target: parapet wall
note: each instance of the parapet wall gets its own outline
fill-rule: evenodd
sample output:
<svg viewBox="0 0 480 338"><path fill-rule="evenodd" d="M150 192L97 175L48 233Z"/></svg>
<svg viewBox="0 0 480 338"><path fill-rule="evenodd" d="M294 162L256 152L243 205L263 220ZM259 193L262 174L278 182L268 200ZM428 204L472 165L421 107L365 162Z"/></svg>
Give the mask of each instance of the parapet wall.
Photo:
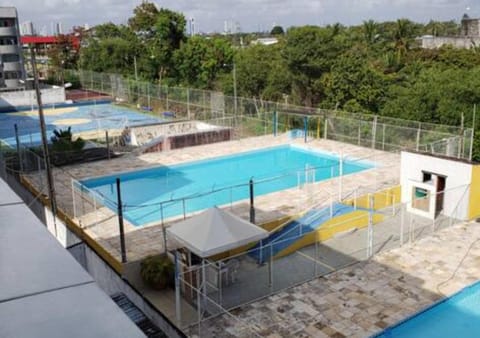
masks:
<svg viewBox="0 0 480 338"><path fill-rule="evenodd" d="M473 48L480 45L480 37L434 37L428 36L426 37L422 37L417 40L421 42L421 47L425 49L435 49L439 48L443 46L451 46L455 48L459 48L468 49Z"/></svg>
<svg viewBox="0 0 480 338"><path fill-rule="evenodd" d="M22 91L1 92L0 97L0 111L11 111L16 110L16 107L22 106L26 107L30 106L37 107L36 95L34 90L24 90ZM41 89L42 104L65 103L65 89L60 87L61 88L53 88Z"/></svg>
<svg viewBox="0 0 480 338"><path fill-rule="evenodd" d="M136 140L139 145L143 145L148 143L157 138L162 137L167 137L173 135L192 133L202 130L211 130L219 128L219 127L200 122L194 121L180 121L182 122L171 123L167 123L151 125L136 127L131 127L135 134Z"/></svg>

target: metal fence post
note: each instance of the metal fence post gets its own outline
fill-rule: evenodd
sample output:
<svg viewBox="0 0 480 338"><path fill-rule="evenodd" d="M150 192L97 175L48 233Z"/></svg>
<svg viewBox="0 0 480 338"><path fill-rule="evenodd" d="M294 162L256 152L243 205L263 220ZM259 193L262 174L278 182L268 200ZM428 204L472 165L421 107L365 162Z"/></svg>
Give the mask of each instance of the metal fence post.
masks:
<svg viewBox="0 0 480 338"><path fill-rule="evenodd" d="M269 270L269 284L270 290L272 293L273 287L273 242L271 242L270 245Z"/></svg>
<svg viewBox="0 0 480 338"><path fill-rule="evenodd" d="M41 161L40 156L36 155L35 157L37 158L37 162L38 174L40 182L40 188L42 192L44 188L43 185L43 179L41 171L42 170L41 165Z"/></svg>
<svg viewBox="0 0 480 338"><path fill-rule="evenodd" d="M357 143L360 147L361 143L361 125L359 122L358 131L357 139Z"/></svg>
<svg viewBox="0 0 480 338"><path fill-rule="evenodd" d="M417 130L416 143L416 151L419 151L420 144L421 132L421 123L419 123L419 126Z"/></svg>
<svg viewBox="0 0 480 338"><path fill-rule="evenodd" d="M16 143L17 154L19 162L20 170L21 173L23 173L23 162L21 152L21 148L18 131L18 125L16 124L14 124L14 128Z"/></svg>
<svg viewBox="0 0 480 338"><path fill-rule="evenodd" d="M376 147L376 140L377 124L377 120L378 116L376 115L375 114L372 128L372 144L371 146L374 150Z"/></svg>
<svg viewBox="0 0 480 338"><path fill-rule="evenodd" d="M328 139L328 120L329 119L325 118L324 131L324 138L325 140Z"/></svg>
<svg viewBox="0 0 480 338"><path fill-rule="evenodd" d="M319 239L319 234L316 230L315 235L315 251L314 268L314 275L316 278L318 274L318 270L317 265L318 265L317 261L319 261L319 249L318 245Z"/></svg>
<svg viewBox="0 0 480 338"><path fill-rule="evenodd" d="M307 143L308 125L308 117L306 116L304 116L304 143Z"/></svg>
<svg viewBox="0 0 480 338"><path fill-rule="evenodd" d="M168 112L169 108L168 95L168 86L166 86L165 94L166 98L166 109Z"/></svg>
<svg viewBox="0 0 480 338"><path fill-rule="evenodd" d="M191 119L190 112L190 92L189 88L186 89L187 99L187 116L189 120Z"/></svg>
<svg viewBox="0 0 480 338"><path fill-rule="evenodd" d="M166 229L164 223L163 206L163 205L161 202L160 205L161 221L162 231L164 248L164 252L166 256L168 250L167 249L167 242Z"/></svg>
<svg viewBox="0 0 480 338"><path fill-rule="evenodd" d="M120 178L116 178L117 196L118 219L119 223L120 238L121 254L122 263L126 263L127 261L125 242L124 228L123 217L123 210L121 197L120 182Z"/></svg>
<svg viewBox="0 0 480 338"><path fill-rule="evenodd" d="M250 199L250 222L254 224L255 224L255 217L254 198L254 184L253 179L250 179L249 183Z"/></svg>
<svg viewBox="0 0 480 338"><path fill-rule="evenodd" d="M107 159L110 160L110 146L109 139L108 130L106 130L105 133L106 140L107 154Z"/></svg>
<svg viewBox="0 0 480 338"><path fill-rule="evenodd" d="M383 128L382 139L382 150L385 150L385 133L386 125L387 124L383 123L383 127L382 130Z"/></svg>
<svg viewBox="0 0 480 338"><path fill-rule="evenodd" d="M372 257L373 255L373 213L372 208L368 208L370 209L368 215L368 232L367 237L368 242L367 251L367 259ZM373 206L373 197L370 193L368 196L369 202L369 206Z"/></svg>
<svg viewBox="0 0 480 338"><path fill-rule="evenodd" d="M179 326L181 326L181 312L180 283L180 268L178 256L178 252L176 249L174 253L175 261L175 292L176 312L176 319Z"/></svg>
<svg viewBox="0 0 480 338"><path fill-rule="evenodd" d="M472 130L470 134L469 154L469 158L470 162L472 160L473 152L473 143L475 130L476 120L476 105L475 103L473 108L472 125Z"/></svg>
<svg viewBox="0 0 480 338"><path fill-rule="evenodd" d="M75 179L71 178L71 183L72 195L73 211L73 215L75 219L76 217L76 206L75 189L75 185L74 180Z"/></svg>

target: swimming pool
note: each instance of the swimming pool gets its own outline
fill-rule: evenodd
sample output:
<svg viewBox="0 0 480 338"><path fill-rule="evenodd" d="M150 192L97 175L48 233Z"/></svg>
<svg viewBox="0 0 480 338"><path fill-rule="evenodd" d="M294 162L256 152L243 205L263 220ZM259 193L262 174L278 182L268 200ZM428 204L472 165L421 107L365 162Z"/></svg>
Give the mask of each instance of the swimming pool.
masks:
<svg viewBox="0 0 480 338"><path fill-rule="evenodd" d="M102 104L75 105L65 106L55 109L48 108L44 110L45 121L47 129L47 136L50 140L54 129L67 129L70 125L73 133L96 130L121 129L127 125L131 126L147 124L159 123L165 120L153 116L109 103L100 103ZM11 146L16 146L14 127L16 123L18 127L20 141L23 145L28 146L37 145L41 143L41 138L38 115L38 110L28 111L6 113L0 113L0 139Z"/></svg>
<svg viewBox="0 0 480 338"><path fill-rule="evenodd" d="M465 288L451 297L445 299L421 312L394 326L373 337L383 338L410 337L435 338L446 337L471 338L480 336L480 282Z"/></svg>
<svg viewBox="0 0 480 338"><path fill-rule="evenodd" d="M115 180L118 176L121 181L121 190L125 217L135 226L161 220L162 216L166 218L201 210L214 206L224 205L249 198L249 188L248 183L251 177L254 181L254 194L257 196L294 187L305 182L319 181L338 176L339 172L339 159L336 155L313 151L297 146L284 145L275 147L171 166L165 166L115 175L84 180L82 184L86 187L92 189L102 198L105 205L116 211L116 189ZM373 167L370 163L343 159L343 174L349 174ZM160 209L160 202L175 200L175 202L163 203ZM189 197L184 201L179 199Z"/></svg>

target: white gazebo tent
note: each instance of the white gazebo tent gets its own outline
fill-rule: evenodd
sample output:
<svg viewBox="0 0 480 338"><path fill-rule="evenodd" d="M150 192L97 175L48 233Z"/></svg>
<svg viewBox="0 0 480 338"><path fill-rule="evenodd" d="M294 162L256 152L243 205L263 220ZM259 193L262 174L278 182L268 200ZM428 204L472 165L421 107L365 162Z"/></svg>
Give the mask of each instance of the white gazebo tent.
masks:
<svg viewBox="0 0 480 338"><path fill-rule="evenodd" d="M205 271L205 258L266 238L269 234L267 231L239 217L217 207L213 207L197 215L173 225L166 230L170 236L172 236L182 245L202 259L202 282L204 295L206 294ZM179 305L180 307L180 292L178 282L176 277L177 318L180 321Z"/></svg>

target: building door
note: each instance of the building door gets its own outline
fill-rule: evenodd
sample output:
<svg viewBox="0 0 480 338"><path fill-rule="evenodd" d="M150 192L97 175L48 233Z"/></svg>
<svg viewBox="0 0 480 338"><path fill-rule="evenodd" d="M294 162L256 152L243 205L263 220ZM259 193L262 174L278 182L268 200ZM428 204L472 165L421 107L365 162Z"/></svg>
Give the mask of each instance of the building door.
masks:
<svg viewBox="0 0 480 338"><path fill-rule="evenodd" d="M436 198L436 210L435 214L437 215L443 210L444 206L444 192L446 184L446 177L444 176L437 176L436 183L436 189L437 193Z"/></svg>

